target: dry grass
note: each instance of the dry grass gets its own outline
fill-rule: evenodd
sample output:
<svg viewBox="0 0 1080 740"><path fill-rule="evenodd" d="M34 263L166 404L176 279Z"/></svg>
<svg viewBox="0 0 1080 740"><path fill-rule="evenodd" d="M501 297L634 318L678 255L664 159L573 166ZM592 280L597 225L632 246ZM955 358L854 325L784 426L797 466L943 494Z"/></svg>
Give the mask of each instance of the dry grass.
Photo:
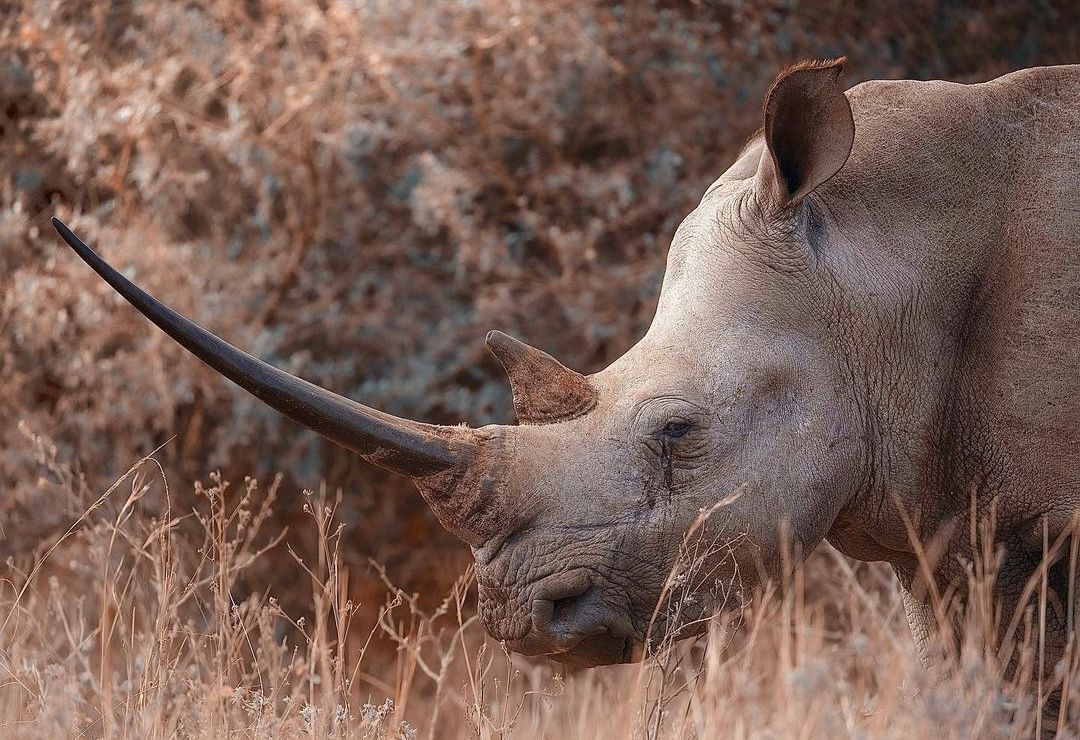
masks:
<svg viewBox="0 0 1080 740"><path fill-rule="evenodd" d="M511 655L484 636L469 607L471 574L467 571L433 610L392 584L381 567L371 566L370 575L385 583L386 598L369 621L349 596L349 574L340 554L349 531L337 521L338 499L325 494L285 495L278 480L266 488L249 479L236 488L216 475L196 487L198 505L188 512L167 506L163 518L140 513L139 501L165 482L153 457L144 459L92 503L49 447L36 439L44 493L84 511L24 569L9 561L0 590L0 735L14 737L554 737L793 737L908 738L1029 737L1039 728L1039 699L1064 685L1064 712L1077 710L1080 668L1071 660L1043 687L1030 680L1038 661L1038 630L1027 624L1016 641L1020 670L1005 672L1011 655L991 649L995 610L985 585L993 577L993 552L972 568L971 601L958 615L967 632L941 641L945 670L935 679L918 664L889 571L849 561L831 550L820 551L782 587L759 592L738 618L726 611L711 620L708 639L656 646L655 655L641 664L565 674L555 665ZM306 585L312 607L309 618L293 618L267 590L241 595L243 573L254 564L269 559ZM289 532L267 531L273 507L301 508L319 546L310 562L292 550ZM680 601L702 554L694 541L661 601L665 609ZM941 614L950 613L948 601L938 600Z"/></svg>

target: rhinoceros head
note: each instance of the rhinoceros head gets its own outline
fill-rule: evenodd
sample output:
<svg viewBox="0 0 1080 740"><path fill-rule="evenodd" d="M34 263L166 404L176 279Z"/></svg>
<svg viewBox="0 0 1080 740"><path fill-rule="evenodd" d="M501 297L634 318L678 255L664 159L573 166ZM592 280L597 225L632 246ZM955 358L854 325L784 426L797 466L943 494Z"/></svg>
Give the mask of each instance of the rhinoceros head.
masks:
<svg viewBox="0 0 1080 740"><path fill-rule="evenodd" d="M609 367L587 378L565 367L550 356L496 331L486 341L508 374L519 424L476 428L435 426L401 419L332 394L245 354L167 308L119 275L58 221L60 234L100 275L161 328L218 371L293 419L383 467L411 477L444 526L472 546L476 561L481 614L489 632L517 651L588 665L636 660L657 629L688 633L722 600L780 568L788 545L806 553L825 536L857 485L861 469L850 384L858 381L843 360L843 320L830 285L809 269L822 242L819 213L811 194L845 165L855 135L851 110L839 82L841 62L796 66L779 77L767 98L763 128L683 223L674 238L656 315L645 337ZM695 553L697 573L681 574L678 615L662 603L690 548Z"/></svg>

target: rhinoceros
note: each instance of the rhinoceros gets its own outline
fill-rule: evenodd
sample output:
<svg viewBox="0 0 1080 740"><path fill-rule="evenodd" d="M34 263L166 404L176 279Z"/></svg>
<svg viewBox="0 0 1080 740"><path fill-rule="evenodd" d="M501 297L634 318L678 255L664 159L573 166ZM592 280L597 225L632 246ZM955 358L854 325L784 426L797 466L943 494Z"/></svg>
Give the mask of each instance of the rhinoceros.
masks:
<svg viewBox="0 0 1080 740"><path fill-rule="evenodd" d="M199 327L133 285L55 218L54 226L77 254L138 310L204 362L278 411L382 468L410 477L443 526L473 548L481 616L488 632L513 650L586 666L639 660L660 628L678 636L695 632L719 601L717 586L734 581L744 590L780 573L789 553L804 557L824 540L853 559L891 563L902 589L916 643L926 644L934 626L933 589L962 589L981 523L992 516L1002 558L995 596L1014 613L1031 600L1023 585L1037 572L1047 545L1067 534L1080 503L1080 65L1025 69L983 84L873 80L844 91L841 59L799 64L780 73L766 96L762 126L674 233L655 317L642 339L603 371L585 377L538 350L495 330L485 340L509 376L517 425L441 426L400 418L344 398L266 364ZM656 609L691 528L721 545L710 573L685 595L678 619ZM1048 572L1047 646L1061 646L1071 625L1073 582L1056 564Z"/></svg>

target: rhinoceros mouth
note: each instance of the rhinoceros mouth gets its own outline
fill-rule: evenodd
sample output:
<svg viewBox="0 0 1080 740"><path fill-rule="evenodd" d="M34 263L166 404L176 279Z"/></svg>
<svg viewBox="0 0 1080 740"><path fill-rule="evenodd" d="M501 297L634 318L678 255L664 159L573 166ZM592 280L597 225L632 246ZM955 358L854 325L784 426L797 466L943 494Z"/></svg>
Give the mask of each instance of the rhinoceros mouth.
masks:
<svg viewBox="0 0 1080 740"><path fill-rule="evenodd" d="M526 655L543 656L562 664L577 667L591 667L606 665L639 662L644 656L644 646L639 636L610 631L606 628L591 634L565 635L556 643L530 633L523 638L509 643L509 647L515 652Z"/></svg>
<svg viewBox="0 0 1080 740"><path fill-rule="evenodd" d="M604 665L622 664L639 662L644 656L643 644L633 636L620 637L611 633L584 639L572 649L564 652L550 655L551 659L562 664L577 667L593 667Z"/></svg>

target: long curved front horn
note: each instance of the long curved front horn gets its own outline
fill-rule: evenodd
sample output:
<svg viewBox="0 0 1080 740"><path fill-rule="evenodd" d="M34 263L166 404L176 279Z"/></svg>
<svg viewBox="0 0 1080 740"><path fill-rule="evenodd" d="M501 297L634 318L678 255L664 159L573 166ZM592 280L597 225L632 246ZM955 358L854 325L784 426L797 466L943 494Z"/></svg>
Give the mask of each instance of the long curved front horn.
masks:
<svg viewBox="0 0 1080 740"><path fill-rule="evenodd" d="M101 277L140 312L206 364L278 411L341 446L388 470L419 479L454 468L462 470L476 458L477 450L472 431L461 427L440 427L400 418L357 403L276 368L238 349L174 311L139 288L110 266L55 216L52 223L63 239Z"/></svg>

